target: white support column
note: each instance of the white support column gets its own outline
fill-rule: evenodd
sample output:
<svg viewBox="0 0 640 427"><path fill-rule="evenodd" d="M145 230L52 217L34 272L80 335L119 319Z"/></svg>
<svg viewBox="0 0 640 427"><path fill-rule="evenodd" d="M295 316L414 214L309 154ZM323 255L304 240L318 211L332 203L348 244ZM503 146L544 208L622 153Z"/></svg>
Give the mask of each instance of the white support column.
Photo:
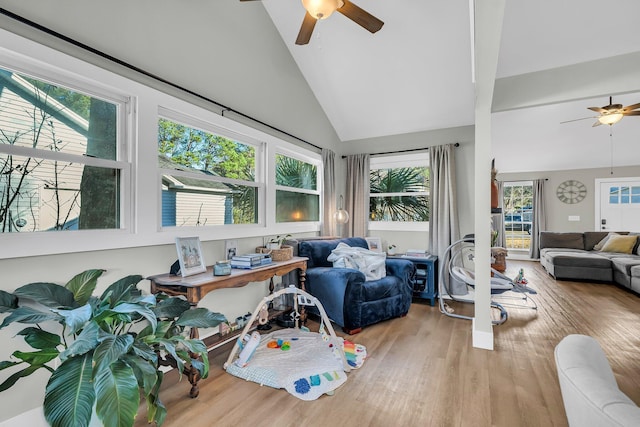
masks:
<svg viewBox="0 0 640 427"><path fill-rule="evenodd" d="M475 35L474 39L476 96L475 107L475 219L474 227L475 233L475 271L476 275L475 304L475 316L472 326L473 346L493 351L493 333L491 320L490 291L490 229L491 221L490 190L491 148L491 109L500 42L505 0L475 0Z"/></svg>

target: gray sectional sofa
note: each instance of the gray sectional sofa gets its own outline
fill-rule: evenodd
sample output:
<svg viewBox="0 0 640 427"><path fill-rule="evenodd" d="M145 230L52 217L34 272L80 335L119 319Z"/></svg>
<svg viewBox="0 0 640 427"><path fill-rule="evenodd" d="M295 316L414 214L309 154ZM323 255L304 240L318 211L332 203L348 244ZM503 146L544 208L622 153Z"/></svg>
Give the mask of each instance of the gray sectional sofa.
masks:
<svg viewBox="0 0 640 427"><path fill-rule="evenodd" d="M593 249L604 238L610 233L601 231L577 232L559 232L541 231L540 236L540 262L547 272L556 279L575 280L585 280L614 282L640 294L640 239L636 238L636 242L631 254L616 252L607 252ZM618 232L618 234L637 236L639 233Z"/></svg>

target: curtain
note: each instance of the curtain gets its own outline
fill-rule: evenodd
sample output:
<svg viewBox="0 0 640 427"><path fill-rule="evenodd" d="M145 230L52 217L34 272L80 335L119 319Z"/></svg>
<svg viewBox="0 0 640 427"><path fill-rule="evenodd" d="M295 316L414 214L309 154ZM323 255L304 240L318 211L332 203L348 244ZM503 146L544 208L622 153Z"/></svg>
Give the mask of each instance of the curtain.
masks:
<svg viewBox="0 0 640 427"><path fill-rule="evenodd" d="M323 211L322 218L321 235L328 236L335 236L337 231L337 226L334 220L333 216L336 211L336 195L335 162L335 153L331 150L322 148L322 152L323 166L324 170L323 179Z"/></svg>
<svg viewBox="0 0 640 427"><path fill-rule="evenodd" d="M346 184L346 209L350 216L350 220L347 224L347 237L365 237L367 234L367 227L369 215L369 191L370 187L369 154L358 154L347 156Z"/></svg>
<svg viewBox="0 0 640 427"><path fill-rule="evenodd" d="M539 259L540 255L540 231L546 230L546 212L544 192L544 185L545 179L537 179L533 181L533 208L532 217L531 240L529 255L531 259Z"/></svg>
<svg viewBox="0 0 640 427"><path fill-rule="evenodd" d="M429 147L430 165L430 189L431 205L429 225L429 251L442 259L446 248L453 242L459 239L459 225L457 205L457 196L454 148L452 144Z"/></svg>
<svg viewBox="0 0 640 427"><path fill-rule="evenodd" d="M498 206L503 212L499 215L492 215L493 229L498 231L498 237L495 246L500 247L506 248L506 235L504 223L504 183L501 181L497 181L498 189Z"/></svg>

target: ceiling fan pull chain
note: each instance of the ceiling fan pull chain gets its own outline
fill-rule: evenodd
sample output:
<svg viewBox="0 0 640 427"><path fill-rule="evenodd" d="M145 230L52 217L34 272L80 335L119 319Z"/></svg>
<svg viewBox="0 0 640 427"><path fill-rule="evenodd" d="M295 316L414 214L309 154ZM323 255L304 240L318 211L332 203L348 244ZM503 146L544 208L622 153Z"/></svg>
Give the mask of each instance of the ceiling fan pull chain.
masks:
<svg viewBox="0 0 640 427"><path fill-rule="evenodd" d="M611 161L610 168L610 175L613 175L613 134L612 130L613 126L611 125L609 125L610 129L610 159L611 157L610 163Z"/></svg>

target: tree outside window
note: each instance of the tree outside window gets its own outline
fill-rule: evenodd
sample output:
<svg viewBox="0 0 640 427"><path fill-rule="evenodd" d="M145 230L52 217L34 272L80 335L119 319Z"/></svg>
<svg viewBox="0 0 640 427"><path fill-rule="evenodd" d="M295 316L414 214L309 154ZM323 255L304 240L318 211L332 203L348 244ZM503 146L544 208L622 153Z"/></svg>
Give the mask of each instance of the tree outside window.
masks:
<svg viewBox="0 0 640 427"><path fill-rule="evenodd" d="M162 208L163 226L192 226L234 224L252 224L258 222L258 193L255 178L256 168L255 147L212 132L206 131L161 117L158 122L158 138L159 168L163 171L161 184L163 193Z"/></svg>
<svg viewBox="0 0 640 427"><path fill-rule="evenodd" d="M416 166L412 167L374 168L370 169L370 221L383 222L428 222L430 217L429 194L429 169L425 166Z"/></svg>
<svg viewBox="0 0 640 427"><path fill-rule="evenodd" d="M276 222L286 222L319 221L320 196L317 184L318 178L318 169L316 165L281 154L276 154Z"/></svg>

